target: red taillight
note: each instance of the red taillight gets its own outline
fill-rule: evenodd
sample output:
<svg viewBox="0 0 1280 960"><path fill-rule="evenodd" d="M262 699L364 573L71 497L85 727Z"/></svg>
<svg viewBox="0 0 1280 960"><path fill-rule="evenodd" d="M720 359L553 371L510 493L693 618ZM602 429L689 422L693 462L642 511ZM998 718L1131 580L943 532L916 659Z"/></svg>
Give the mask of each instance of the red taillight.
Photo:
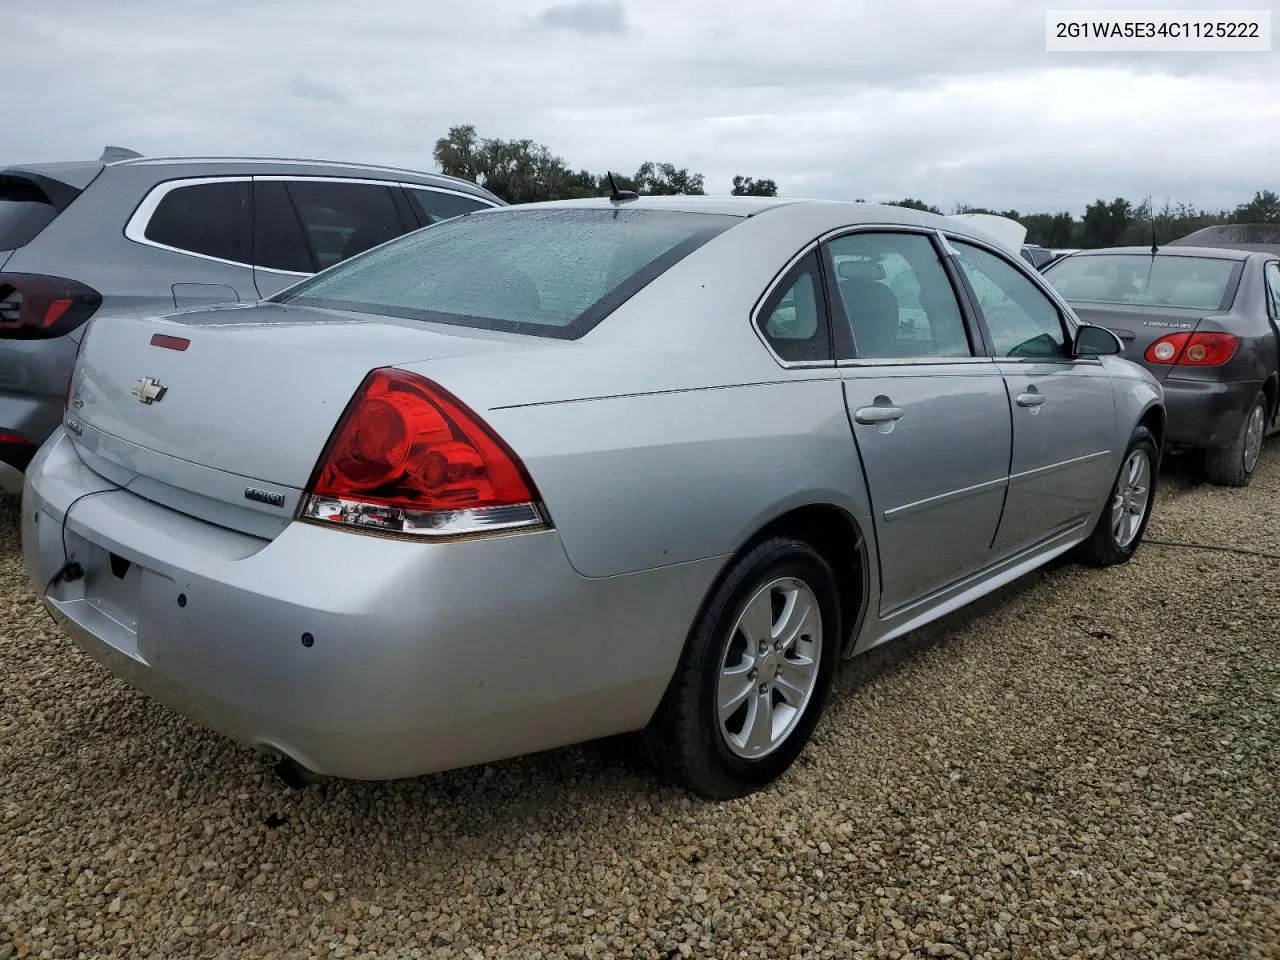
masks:
<svg viewBox="0 0 1280 960"><path fill-rule="evenodd" d="M0 444L13 445L32 445L30 441L18 434L7 431L0 431Z"/></svg>
<svg viewBox="0 0 1280 960"><path fill-rule="evenodd" d="M73 305L74 301L68 297L53 299L46 309L40 325L46 328L51 328L62 318Z"/></svg>
<svg viewBox="0 0 1280 960"><path fill-rule="evenodd" d="M102 301L98 292L79 282L57 277L27 274L0 274L0 339L36 339L62 336L80 327L96 312Z"/></svg>
<svg viewBox="0 0 1280 960"><path fill-rule="evenodd" d="M1146 360L1151 363L1172 365L1176 362L1178 355L1184 347L1186 340L1190 338L1190 333L1177 333L1168 335L1153 342L1147 349L1144 355Z"/></svg>
<svg viewBox="0 0 1280 960"><path fill-rule="evenodd" d="M1225 364L1234 355L1239 343L1239 338L1232 334L1220 332L1181 332L1167 335L1152 343L1143 354L1148 362L1158 364L1208 367Z"/></svg>
<svg viewBox="0 0 1280 960"><path fill-rule="evenodd" d="M415 374L384 367L368 374L341 418L316 467L301 506L300 518L409 535L450 536L546 525L546 517L535 486L516 454L472 410L439 386Z"/></svg>

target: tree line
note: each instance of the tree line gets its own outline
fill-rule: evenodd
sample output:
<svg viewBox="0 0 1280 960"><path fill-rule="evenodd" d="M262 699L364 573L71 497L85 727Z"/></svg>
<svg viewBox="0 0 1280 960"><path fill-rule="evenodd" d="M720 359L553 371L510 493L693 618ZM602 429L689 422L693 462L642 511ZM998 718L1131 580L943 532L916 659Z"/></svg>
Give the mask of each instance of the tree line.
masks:
<svg viewBox="0 0 1280 960"><path fill-rule="evenodd" d="M1255 192L1253 199L1230 210L1207 211L1189 204L1166 201L1154 210L1150 199L1135 203L1123 198L1108 201L1099 199L1088 205L1082 218L1078 219L1068 212L1024 214L1016 210L1001 211L961 204L956 206L954 213L984 213L1007 217L1018 221L1028 228L1026 242L1052 248L1093 248L1128 245L1163 244L1205 227L1226 224L1280 224L1280 196L1269 190ZM895 204L942 214L942 209L909 197Z"/></svg>
<svg viewBox="0 0 1280 960"><path fill-rule="evenodd" d="M705 176L669 162L645 161L630 175L617 171L598 173L583 169L575 170L545 146L528 139L508 140L479 137L473 125L457 125L436 142L433 155L443 173L476 182L509 203L520 203L601 196L611 192L610 176L618 190L632 190L643 195L705 195ZM1280 196L1269 190L1259 190L1251 201L1229 210L1208 211L1187 203L1166 202L1155 210L1149 199L1136 203L1123 198L1093 201L1078 220L1071 212L1025 213L959 204L950 212L995 214L1017 220L1028 228L1027 242L1053 248L1092 248L1121 245L1145 245L1155 241L1162 244L1207 226L1231 223L1280 223ZM777 196L777 183L771 179L739 175L733 177L730 192L736 196ZM892 204L942 214L942 208L911 197Z"/></svg>
<svg viewBox="0 0 1280 960"><path fill-rule="evenodd" d="M645 195L706 194L704 176L668 162L645 161L631 176L615 170L599 173L581 169L575 171L559 156L552 153L546 146L527 139L507 140L479 137L473 124L453 126L435 145L434 158L443 173L482 184L488 190L509 203L520 203L601 196L610 192L610 174L618 190L632 190ZM736 175L731 186L733 195L777 196L775 181Z"/></svg>

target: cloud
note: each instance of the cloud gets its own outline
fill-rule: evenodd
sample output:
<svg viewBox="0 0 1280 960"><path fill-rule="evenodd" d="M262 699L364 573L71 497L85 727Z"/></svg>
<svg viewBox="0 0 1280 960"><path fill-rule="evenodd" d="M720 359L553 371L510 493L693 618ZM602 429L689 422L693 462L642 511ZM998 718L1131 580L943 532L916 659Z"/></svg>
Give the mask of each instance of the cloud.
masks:
<svg viewBox="0 0 1280 960"><path fill-rule="evenodd" d="M647 0L645 4L573 3L547 8L547 0L482 0L424 8L413 0L274 0L268 4L234 0L241 17L203 0L125 0L105 6L92 0L9 0L5 7L6 70L24 81L6 94L0 164L95 157L111 142L154 155L244 153L332 158L432 169L432 145L452 124L473 123L482 137L533 138L577 168L632 173L644 160L667 161L704 173L709 191L728 192L734 174L775 179L784 194L850 199L920 198L947 208L959 202L1026 211L1081 210L1097 197L1163 197L1213 208L1241 203L1259 189L1280 189L1274 158L1280 154L1280 59L1273 55L1129 54L1077 55L1045 52L1044 10L1071 0L976 0L947 6L925 0L872 4L809 0L802 15L782 17L768 0ZM601 42L622 30L626 42Z"/></svg>
<svg viewBox="0 0 1280 960"><path fill-rule="evenodd" d="M538 15L538 21L545 27L566 29L590 36L603 35L622 36L628 32L628 26L620 0L579 0L574 2L551 6Z"/></svg>
<svg viewBox="0 0 1280 960"><path fill-rule="evenodd" d="M319 80L300 75L295 75L286 82L286 88L300 99L340 105L347 105L349 101L345 94L337 87Z"/></svg>

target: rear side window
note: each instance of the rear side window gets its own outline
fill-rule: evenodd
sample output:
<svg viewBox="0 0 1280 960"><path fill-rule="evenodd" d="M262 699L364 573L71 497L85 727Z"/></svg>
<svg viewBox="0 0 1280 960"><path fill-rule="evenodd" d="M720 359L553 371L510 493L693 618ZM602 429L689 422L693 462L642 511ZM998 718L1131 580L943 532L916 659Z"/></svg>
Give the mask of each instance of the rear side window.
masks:
<svg viewBox="0 0 1280 960"><path fill-rule="evenodd" d="M759 329L778 357L787 362L828 361L832 359L825 299L822 294L822 283L816 254L809 254L798 263L775 289L759 313Z"/></svg>
<svg viewBox="0 0 1280 960"><path fill-rule="evenodd" d="M287 189L300 220L315 261L315 268L322 270L401 235L414 225L403 222L388 185L305 180L287 181Z"/></svg>
<svg viewBox="0 0 1280 960"><path fill-rule="evenodd" d="M1266 264L1265 273L1270 312L1272 317L1280 317L1280 263L1273 261Z"/></svg>
<svg viewBox="0 0 1280 960"><path fill-rule="evenodd" d="M0 250L11 250L26 245L57 217L58 211L40 187L28 180L18 177L0 177Z"/></svg>
<svg viewBox="0 0 1280 960"><path fill-rule="evenodd" d="M493 206L476 199L446 192L428 189L407 189L407 193L419 217L424 224L431 224Z"/></svg>
<svg viewBox="0 0 1280 960"><path fill-rule="evenodd" d="M147 240L180 250L243 264L251 264L251 187L248 180L201 183L176 187L163 196L147 224L144 235Z"/></svg>
<svg viewBox="0 0 1280 960"><path fill-rule="evenodd" d="M737 217L635 209L560 209L502 210L447 221L417 231L330 272L303 282L271 299L473 327L573 339L584 333L663 272L704 243L741 220Z"/></svg>

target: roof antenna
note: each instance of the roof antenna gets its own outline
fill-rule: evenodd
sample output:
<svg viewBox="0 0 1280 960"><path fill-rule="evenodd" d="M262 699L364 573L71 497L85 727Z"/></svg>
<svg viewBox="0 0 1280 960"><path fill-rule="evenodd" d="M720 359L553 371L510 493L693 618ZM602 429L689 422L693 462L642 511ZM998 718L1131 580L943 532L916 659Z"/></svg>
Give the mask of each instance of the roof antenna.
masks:
<svg viewBox="0 0 1280 960"><path fill-rule="evenodd" d="M614 203L618 203L639 198L639 193L629 190L620 191L617 187L612 173L607 170L607 177L611 191L610 201Z"/></svg>
<svg viewBox="0 0 1280 960"><path fill-rule="evenodd" d="M104 149L99 158L99 162L109 163L129 159L141 158L144 155L130 149L112 145L108 145Z"/></svg>
<svg viewBox="0 0 1280 960"><path fill-rule="evenodd" d="M1153 201L1150 195L1148 201L1152 243L1151 248L1151 255L1154 257L1158 252L1158 246L1156 238L1156 226Z"/></svg>

